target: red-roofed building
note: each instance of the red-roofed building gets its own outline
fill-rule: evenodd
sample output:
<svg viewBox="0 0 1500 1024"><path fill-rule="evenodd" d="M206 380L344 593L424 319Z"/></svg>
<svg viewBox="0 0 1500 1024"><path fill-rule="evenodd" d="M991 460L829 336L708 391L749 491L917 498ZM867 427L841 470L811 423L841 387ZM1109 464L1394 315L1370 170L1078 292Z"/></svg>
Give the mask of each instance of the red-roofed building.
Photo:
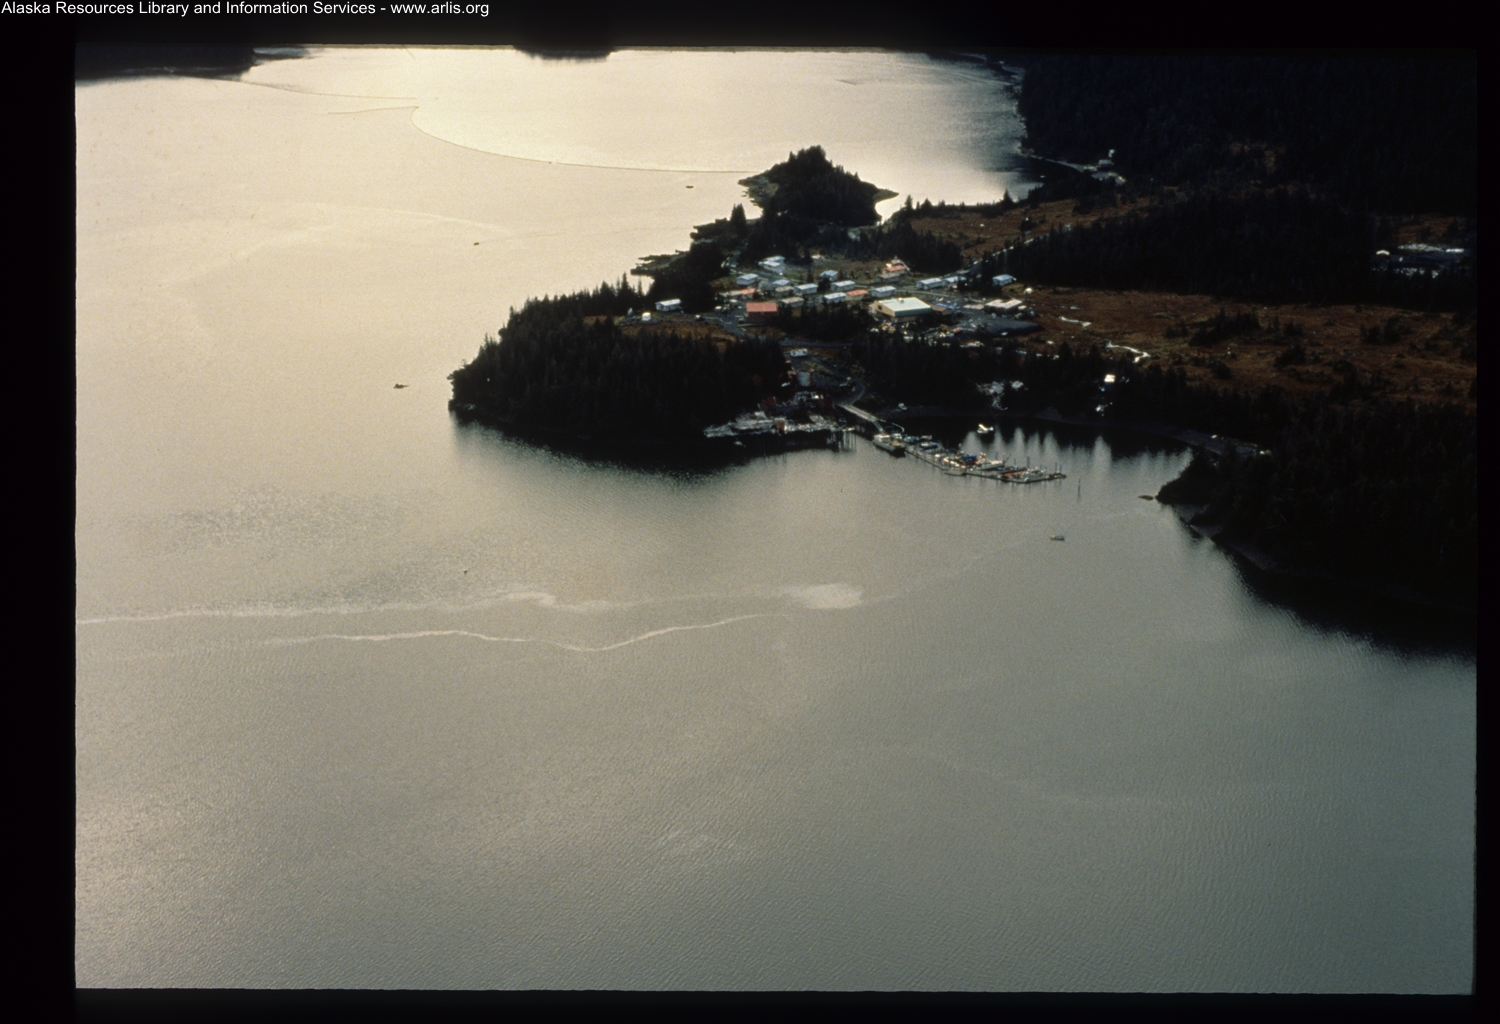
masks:
<svg viewBox="0 0 1500 1024"><path fill-rule="evenodd" d="M778 311L778 303L774 301L764 301L760 302L748 302L745 307L748 321L752 323L765 323L774 320Z"/></svg>

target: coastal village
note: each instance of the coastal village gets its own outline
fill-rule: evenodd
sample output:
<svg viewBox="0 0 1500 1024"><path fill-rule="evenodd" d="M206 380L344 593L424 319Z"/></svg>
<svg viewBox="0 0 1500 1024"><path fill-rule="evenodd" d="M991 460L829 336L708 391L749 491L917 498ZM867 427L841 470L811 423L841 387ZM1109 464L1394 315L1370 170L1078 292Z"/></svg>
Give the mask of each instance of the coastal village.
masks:
<svg viewBox="0 0 1500 1024"><path fill-rule="evenodd" d="M1265 324L1307 322L1305 364L1274 360L1285 348L1244 336L1209 346L1190 340L1183 326L1206 323L1224 304L1208 296L1030 287L1006 273L981 279L978 256L1004 238L1006 217L950 208L918 225L964 244L966 269L941 276L920 276L899 259L881 263L815 255L807 267L773 255L747 267L729 266L717 307L702 314L685 313L676 299L621 319L622 326L694 325L721 339L780 335L773 325L785 312L818 307L861 307L871 315L879 331L909 344L950 345L971 350L1022 340L1042 350L1065 341L1074 346L1096 344L1142 363L1154 359L1185 369L1191 379L1210 380L1233 373L1246 382L1273 382L1293 393L1327 387L1345 365L1395 391L1460 395L1473 371L1462 326L1396 309L1349 305L1305 309L1298 306L1251 308ZM840 445L848 432L859 432L893 455L912 453L951 473L1030 481L1041 478L1031 468L997 467L974 453L942 450L928 435L912 435L898 420L940 417L945 410L898 405L869 411L856 405L867 393L838 356L848 343L821 343L781 336L789 367L788 396L728 423L706 428L707 438L734 443L778 438L777 447ZM1406 225L1399 248L1374 254L1371 265L1451 263L1469 250L1420 242L1449 226L1436 222ZM1019 208L1009 220L1024 218L1044 229L1066 230L1069 203L1049 203L1029 212ZM1215 435L1177 429L1175 439L1212 452L1257 450ZM996 381L982 386L996 415L1004 412L1006 389L1020 384ZM1375 348L1361 343L1370 330L1399 335L1405 345ZM1106 417L1111 379L1101 378L1095 417Z"/></svg>
<svg viewBox="0 0 1500 1024"><path fill-rule="evenodd" d="M982 348L987 343L1041 331L1026 300L1032 292L1009 275L994 276L988 284L1002 294L983 302L964 297L959 290L977 284L977 266L946 276L918 277L899 259L871 266L815 256L810 267L791 266L783 256L769 256L750 269L732 268L732 287L720 293L716 309L706 314L686 314L677 298L658 301L654 309L623 318L625 325L698 323L739 338L772 324L783 311L813 307L863 307L879 325L875 330L899 336L908 343ZM706 439L744 446L749 442L783 448L844 445L848 433L861 433L895 457L909 453L947 473L1023 483L1062 479L1062 471L1029 466L1015 467L982 454L947 449L930 435L910 434L895 418L929 416L933 410L908 409L903 405L874 414L854 404L866 394L863 384L831 363L845 343L809 343L784 338L783 351L790 367L785 399L767 399L759 409L704 430ZM998 409L1003 403L1004 386L997 382L992 395ZM993 436L994 427L980 423L980 436ZM929 313L941 318L943 324L934 327Z"/></svg>

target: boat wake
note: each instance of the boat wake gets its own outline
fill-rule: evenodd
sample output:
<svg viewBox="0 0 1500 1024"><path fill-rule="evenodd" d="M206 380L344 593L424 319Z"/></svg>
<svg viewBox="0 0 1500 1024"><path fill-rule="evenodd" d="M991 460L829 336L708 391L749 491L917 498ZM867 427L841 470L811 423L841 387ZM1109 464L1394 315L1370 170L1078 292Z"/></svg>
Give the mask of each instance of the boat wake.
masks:
<svg viewBox="0 0 1500 1024"><path fill-rule="evenodd" d="M315 636L295 638L281 638L265 641L268 646L286 646L322 642L385 642L445 637L460 637L490 643L537 643L576 653L594 653L611 651L662 636L678 632L713 629L753 619L783 617L783 613L752 613L708 623L679 625L659 628L613 643L600 646L581 646L541 637L504 637L457 629L419 631L383 634L323 634Z"/></svg>

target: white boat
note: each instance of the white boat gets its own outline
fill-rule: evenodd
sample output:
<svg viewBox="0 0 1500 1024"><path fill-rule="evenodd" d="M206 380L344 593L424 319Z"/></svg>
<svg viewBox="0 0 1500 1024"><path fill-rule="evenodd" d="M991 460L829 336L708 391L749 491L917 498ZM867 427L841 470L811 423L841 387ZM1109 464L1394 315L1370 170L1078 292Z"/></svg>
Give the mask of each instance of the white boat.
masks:
<svg viewBox="0 0 1500 1024"><path fill-rule="evenodd" d="M904 455L907 445L899 438L890 434L880 433L875 435L872 440L876 446L893 455Z"/></svg>

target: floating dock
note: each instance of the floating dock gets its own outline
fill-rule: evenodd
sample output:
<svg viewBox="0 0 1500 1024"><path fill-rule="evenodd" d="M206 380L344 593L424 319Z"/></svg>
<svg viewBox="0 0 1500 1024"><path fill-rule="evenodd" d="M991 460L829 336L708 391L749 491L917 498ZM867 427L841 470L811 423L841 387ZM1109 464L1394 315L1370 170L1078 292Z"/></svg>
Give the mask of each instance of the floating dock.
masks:
<svg viewBox="0 0 1500 1024"><path fill-rule="evenodd" d="M940 469L950 475L971 476L1011 483L1026 484L1064 479L1067 475L1060 471L1028 466L1024 467L1010 467L1002 460L996 460L984 455L947 449L928 441L916 441L910 438L904 438L907 453Z"/></svg>

